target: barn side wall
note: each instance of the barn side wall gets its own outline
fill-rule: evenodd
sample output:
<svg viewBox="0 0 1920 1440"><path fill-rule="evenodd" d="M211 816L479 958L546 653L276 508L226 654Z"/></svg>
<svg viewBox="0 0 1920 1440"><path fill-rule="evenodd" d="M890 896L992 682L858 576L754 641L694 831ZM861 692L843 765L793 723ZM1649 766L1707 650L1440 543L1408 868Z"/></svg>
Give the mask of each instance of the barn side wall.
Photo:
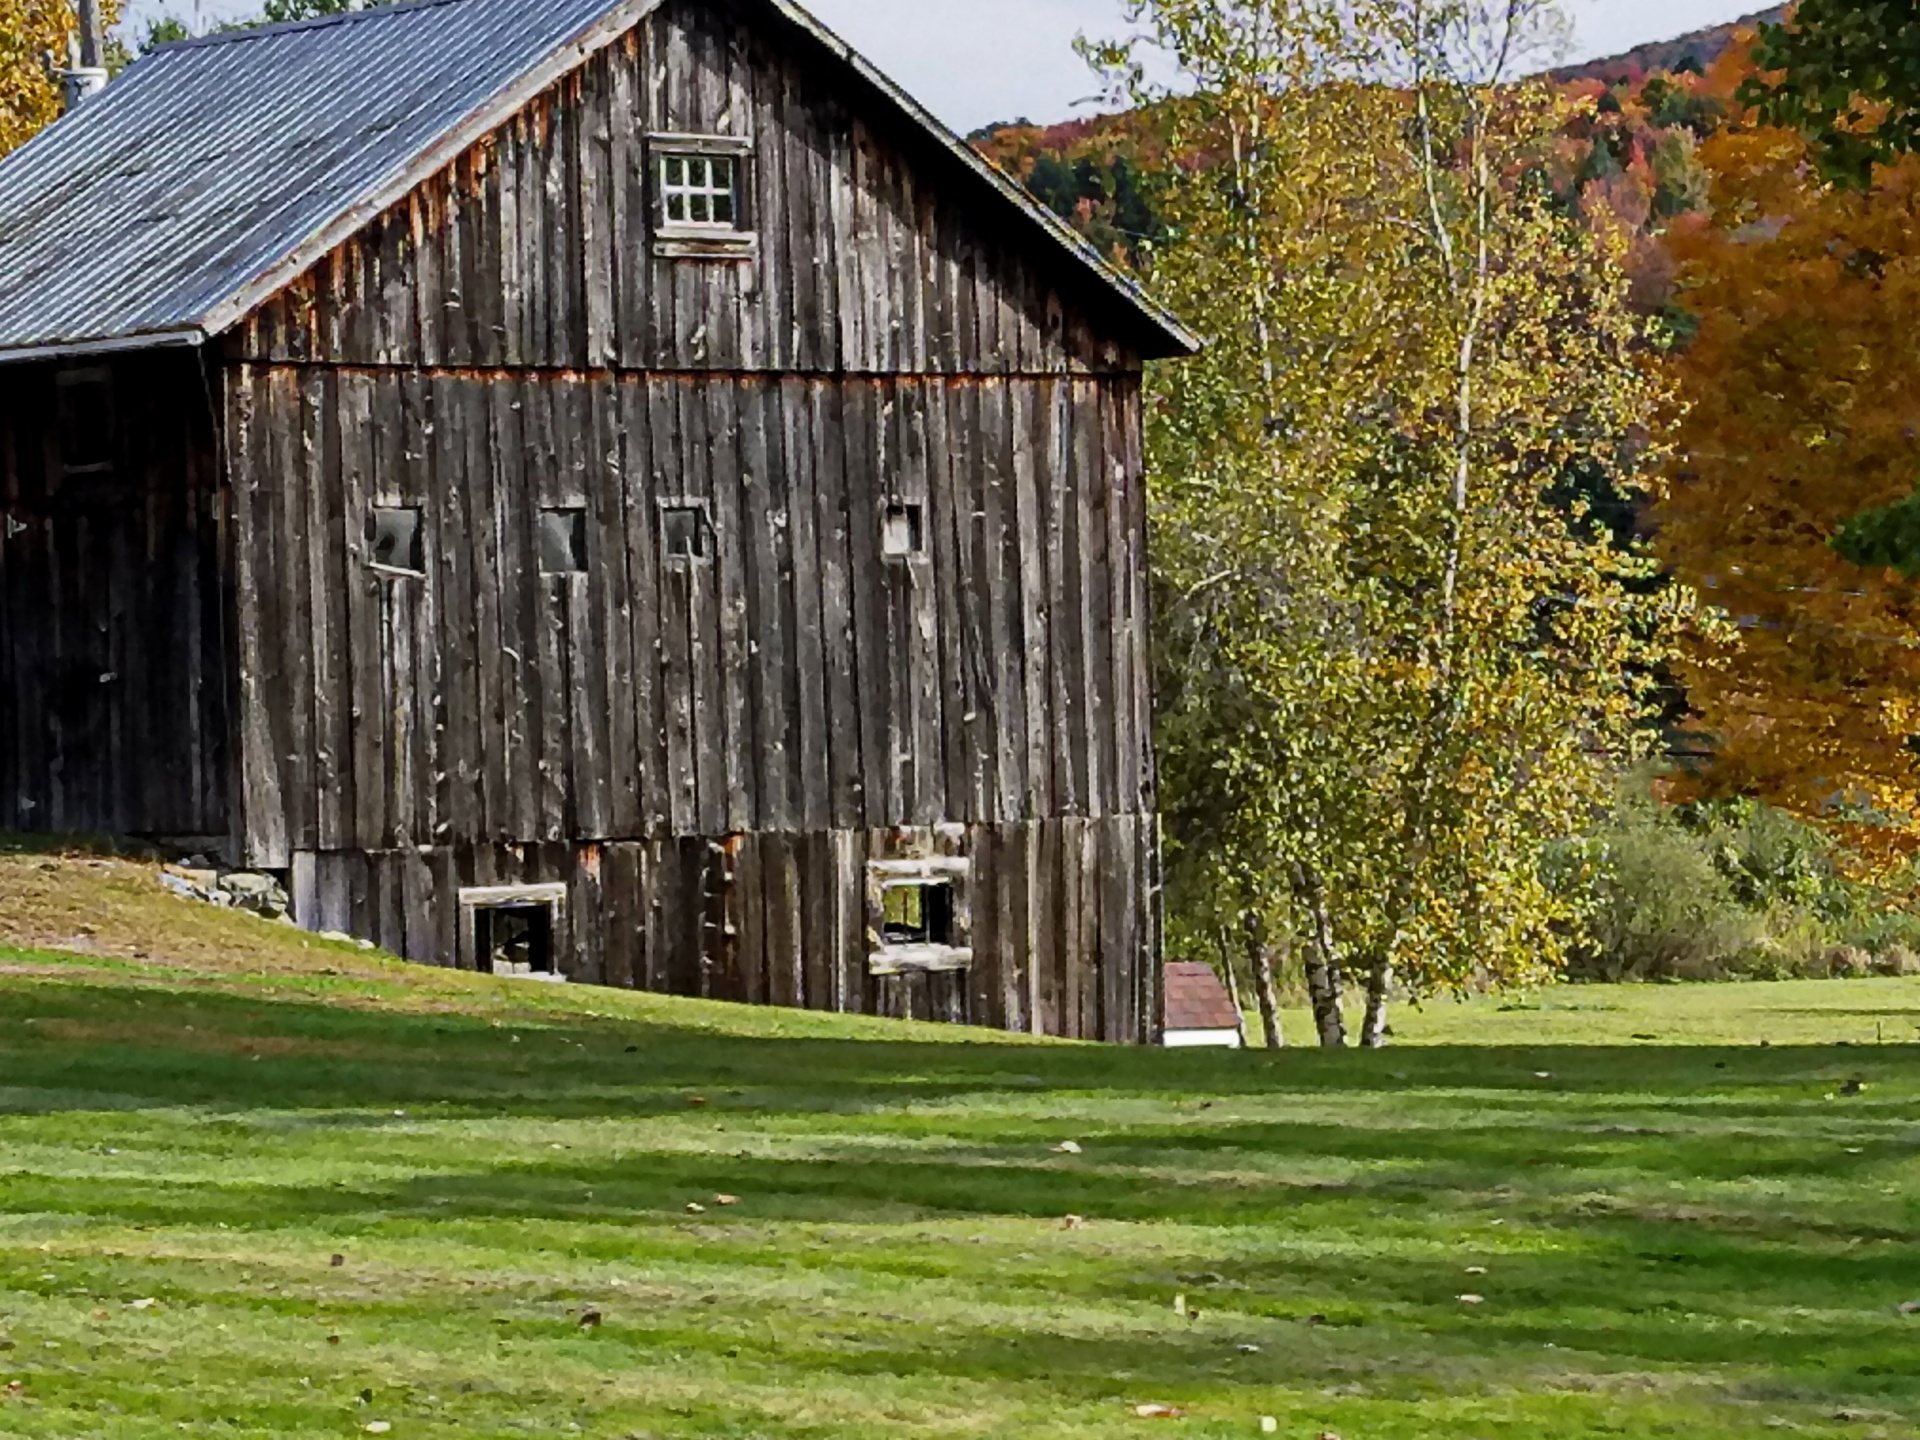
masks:
<svg viewBox="0 0 1920 1440"><path fill-rule="evenodd" d="M0 830L175 837L211 844L229 835L233 713L232 596L226 564L227 512L217 452L219 378L206 375L198 353L171 350L73 366L16 364L0 367ZM91 376L105 381L106 409L88 405L80 424L105 447L83 467L71 466L61 438L62 386Z"/></svg>
<svg viewBox="0 0 1920 1440"><path fill-rule="evenodd" d="M561 972L573 981L724 1000L961 1023L1131 1044L1151 1039L1159 1005L1152 939L1139 901L1153 858L1151 824L1137 817L957 827L944 832L834 830L584 845L460 846L294 857L294 904L311 928L360 935L422 963L472 966L460 942L459 892L463 887L557 883L567 886L557 939ZM869 862L937 851L967 858L974 964L962 973L881 977L869 973L870 936L864 901Z"/></svg>
<svg viewBox="0 0 1920 1440"><path fill-rule="evenodd" d="M295 852L382 851L417 845L663 838L1135 816L1152 812L1137 385L1135 377L827 379L463 373L420 375L319 367L241 367L228 386L240 608L247 859L277 869ZM370 565L365 517L376 504L420 510L425 575L395 576ZM544 575L536 535L543 508L586 511L585 572ZM691 561L666 555L662 505L695 505L707 516L708 554ZM920 507L925 554L909 560L882 557L885 511L901 501Z"/></svg>
<svg viewBox="0 0 1920 1440"><path fill-rule="evenodd" d="M907 374L1138 372L1141 362L1118 327L1141 324L1087 269L1012 209L983 194L979 181L911 126L880 122L843 67L821 65L813 44L772 24L758 6L751 25L726 0L675 0L526 109L257 313L229 342L236 358L415 366ZM689 262L656 254L651 229L647 135L655 133L719 133L752 140L747 183L759 254L749 263Z"/></svg>

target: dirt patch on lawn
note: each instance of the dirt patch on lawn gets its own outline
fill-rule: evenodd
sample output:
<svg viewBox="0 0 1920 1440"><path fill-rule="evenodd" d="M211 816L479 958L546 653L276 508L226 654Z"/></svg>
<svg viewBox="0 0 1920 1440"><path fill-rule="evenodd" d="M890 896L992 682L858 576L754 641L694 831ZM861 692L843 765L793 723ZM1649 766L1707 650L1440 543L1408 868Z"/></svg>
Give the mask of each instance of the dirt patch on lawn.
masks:
<svg viewBox="0 0 1920 1440"><path fill-rule="evenodd" d="M292 926L180 898L160 887L158 865L97 856L0 853L0 948L51 951L219 973L311 975L321 965L346 978L392 979L391 962L354 946L323 941Z"/></svg>

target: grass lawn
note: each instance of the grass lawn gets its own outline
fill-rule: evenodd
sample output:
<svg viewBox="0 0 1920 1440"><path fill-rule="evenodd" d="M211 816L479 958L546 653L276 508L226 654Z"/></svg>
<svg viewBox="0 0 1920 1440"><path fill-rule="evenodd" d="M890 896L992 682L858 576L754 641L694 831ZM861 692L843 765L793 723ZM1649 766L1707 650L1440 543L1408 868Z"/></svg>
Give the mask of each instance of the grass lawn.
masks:
<svg viewBox="0 0 1920 1440"><path fill-rule="evenodd" d="M1296 1438L1914 1436L1920 1410L1920 1277L1920 982L1879 980L1706 988L1582 989L1401 1015L1401 1046L1381 1054L1131 1052L441 975L159 895L149 873L119 862L0 856L0 1016L0 1436L795 1437L1260 1435L1262 1415ZM1138 1418L1143 1403L1179 1407L1184 1420Z"/></svg>

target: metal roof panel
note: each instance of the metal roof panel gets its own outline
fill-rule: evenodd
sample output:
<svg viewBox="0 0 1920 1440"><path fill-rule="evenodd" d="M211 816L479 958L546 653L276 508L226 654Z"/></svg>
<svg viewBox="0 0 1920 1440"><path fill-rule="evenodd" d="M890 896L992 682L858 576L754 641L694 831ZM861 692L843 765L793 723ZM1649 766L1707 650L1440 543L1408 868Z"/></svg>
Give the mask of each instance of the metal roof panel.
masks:
<svg viewBox="0 0 1920 1440"><path fill-rule="evenodd" d="M226 33L160 48L131 65L112 85L0 163L0 360L222 332L656 6L662 0L413 0L318 20ZM1191 353L1199 342L1048 210L987 162L791 0L766 0L1038 227L1045 238L1104 282L1129 314L1155 334L1149 354Z"/></svg>

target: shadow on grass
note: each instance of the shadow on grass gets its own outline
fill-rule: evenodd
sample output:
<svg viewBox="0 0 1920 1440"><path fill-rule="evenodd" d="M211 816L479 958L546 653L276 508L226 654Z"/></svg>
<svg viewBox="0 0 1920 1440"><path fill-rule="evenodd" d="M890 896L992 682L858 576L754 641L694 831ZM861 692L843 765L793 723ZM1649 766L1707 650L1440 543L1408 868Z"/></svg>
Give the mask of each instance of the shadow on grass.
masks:
<svg viewBox="0 0 1920 1440"><path fill-rule="evenodd" d="M388 1013L313 1000L37 981L0 985L0 1105L14 1153L0 1173L0 1211L106 1225L318 1232L343 1245L357 1235L431 1232L438 1242L537 1251L548 1228L573 1259L793 1268L960 1283L1031 1311L1126 1298L1161 1312L1178 1288L1213 1318L1136 1340L957 1325L936 1346L891 1335L883 1317L846 1317L860 1343L819 1343L760 1332L768 1357L846 1376L905 1373L1032 1380L1097 1400L1117 1383L1177 1387L1212 1369L1242 1380L1340 1374L1364 1359L1388 1388L1434 1383L1397 1365L1410 1338L1430 1356L1507 1353L1524 1374L1560 1346L1600 1371L1687 1365L1801 1377L1808 1387L1920 1402L1909 1360L1915 1328L1892 1310L1920 1293L1912 1214L1890 1200L1824 1209L1812 1197L1914 1152L1910 1099L1920 1068L1916 1049L1430 1047L1373 1054L1237 1054L760 1038L628 1020ZM485 1166L468 1123L614 1122L575 1138L599 1153L573 1155L529 1134ZM652 1323L676 1346L749 1343L666 1317L606 1338L643 1347ZM311 1160L389 1160L405 1179L316 1184ZM22 1255L0 1288L63 1294L84 1257L44 1281L45 1260ZM1104 1252L1104 1226L1164 1221L1152 1245ZM875 1228L870 1243L809 1244L793 1223ZM998 1225L974 1252L953 1226L986 1220L1032 1222L1031 1237ZM1895 1093L1827 1101L1838 1079L1855 1075ZM723 1213L688 1216L686 1203L726 1192L742 1199ZM165 1152L174 1177L142 1174L141 1149ZM1067 1214L1090 1218L1087 1236L1061 1237ZM57 1147L62 1162L35 1168L31 1146ZM1761 1184L1728 1199L1718 1187L1751 1178ZM1083 1155L1052 1152L1071 1133ZM1236 1349L1251 1326L1263 1350Z"/></svg>

